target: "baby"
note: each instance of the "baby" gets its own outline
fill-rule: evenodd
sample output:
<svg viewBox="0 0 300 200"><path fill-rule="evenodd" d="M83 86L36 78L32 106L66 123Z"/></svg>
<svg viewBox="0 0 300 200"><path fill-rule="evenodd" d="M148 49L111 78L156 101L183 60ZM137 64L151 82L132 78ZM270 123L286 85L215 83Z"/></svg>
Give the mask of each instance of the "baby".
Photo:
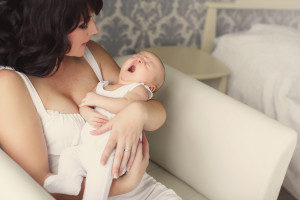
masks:
<svg viewBox="0 0 300 200"><path fill-rule="evenodd" d="M103 152L109 137L110 131L100 135L91 135L90 132L95 130L93 122L86 117L87 122L84 126L81 133L81 144L64 150L60 157L57 175L51 175L45 180L44 187L49 193L59 193L73 195L78 195L81 189L82 178L86 176L86 184L83 199L88 200L96 199L100 200L107 199L113 178L111 173L114 153L110 155L106 165L100 165L100 158ZM150 52L143 51L134 55L126 60L121 67L118 83L113 85L110 84L106 81L97 83L96 92L89 92L83 100L80 106L80 113L84 116L88 116L93 113L88 106L95 106L95 110L101 114L107 116L108 120L112 118L121 110L129 104L134 101L142 100L146 101L152 98L154 92L158 90L163 85L165 71L162 62L157 56ZM125 149L125 153L130 153L129 150Z"/></svg>

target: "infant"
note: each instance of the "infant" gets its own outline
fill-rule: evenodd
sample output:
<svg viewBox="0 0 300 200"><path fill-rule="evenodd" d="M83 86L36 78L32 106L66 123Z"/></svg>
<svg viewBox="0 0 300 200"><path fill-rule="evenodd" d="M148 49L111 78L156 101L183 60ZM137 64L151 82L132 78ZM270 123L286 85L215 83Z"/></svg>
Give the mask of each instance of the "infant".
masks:
<svg viewBox="0 0 300 200"><path fill-rule="evenodd" d="M86 176L86 184L83 199L87 200L91 200L95 199L100 200L107 199L113 178L111 171L114 155L114 151L110 156L105 165L100 165L100 158L103 152L109 137L110 131L100 135L93 135L89 133L95 129L93 122L87 119L86 123L82 128L80 145L71 147L64 150L60 157L57 175L51 175L45 180L44 187L49 193L59 193L73 195L78 195L81 189L81 183ZM164 67L161 61L154 53L143 51L132 56L125 61L121 67L118 83L113 85L106 81L97 83L96 92L89 92L83 100L80 106L80 112L83 116L87 116L92 113L88 106L93 106L97 112L108 117L108 121L116 115L115 114L134 101L146 101L152 98L154 92L158 90L163 85L165 72ZM124 153L131 153L126 148Z"/></svg>

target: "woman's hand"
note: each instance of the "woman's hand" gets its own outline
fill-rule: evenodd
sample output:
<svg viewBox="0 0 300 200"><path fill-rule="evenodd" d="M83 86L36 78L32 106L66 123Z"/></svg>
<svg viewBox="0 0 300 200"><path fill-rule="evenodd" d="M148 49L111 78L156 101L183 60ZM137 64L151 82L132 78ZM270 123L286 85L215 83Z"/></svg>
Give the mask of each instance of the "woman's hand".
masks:
<svg viewBox="0 0 300 200"><path fill-rule="evenodd" d="M139 184L149 164L149 144L144 132L142 134L142 141L139 142L137 152L135 159L133 163L130 171L127 171L126 175L129 176L130 179L134 179L135 177L135 183ZM130 178L131 177L133 178Z"/></svg>
<svg viewBox="0 0 300 200"><path fill-rule="evenodd" d="M149 144L145 135L143 132L142 137L142 142L139 142L137 150L136 157L133 163L131 170L129 171L123 176L118 179L115 179L112 184L110 191L109 196L113 196L126 193L132 190L137 187L139 183L140 183L149 163Z"/></svg>
<svg viewBox="0 0 300 200"><path fill-rule="evenodd" d="M95 134L100 134L105 132L109 130L112 130L108 141L104 151L101 158L101 163L105 164L109 156L116 147L116 151L112 169L112 174L114 178L118 178L126 166L128 172L131 168L136 155L137 149L140 139L139 140L144 124L145 124L147 112L146 113L145 107L138 103L132 103L120 112L111 120L105 124L101 127L90 133Z"/></svg>

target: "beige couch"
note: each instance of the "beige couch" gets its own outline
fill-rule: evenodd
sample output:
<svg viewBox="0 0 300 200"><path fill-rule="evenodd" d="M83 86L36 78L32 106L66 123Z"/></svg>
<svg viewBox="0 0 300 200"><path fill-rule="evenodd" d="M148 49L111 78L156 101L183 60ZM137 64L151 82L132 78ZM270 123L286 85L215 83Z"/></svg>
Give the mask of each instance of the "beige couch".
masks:
<svg viewBox="0 0 300 200"><path fill-rule="evenodd" d="M152 161L149 166L147 171L158 180L174 190L185 200L201 200L205 199L218 200L276 200L296 143L296 133L292 130L239 102L181 73L166 65L166 80L164 86L154 95L166 108L168 117L163 127L153 133L147 133L150 144L150 155ZM36 200L53 199L16 164L0 149L0 199L15 200ZM116 58L117 62L122 62L126 57Z"/></svg>

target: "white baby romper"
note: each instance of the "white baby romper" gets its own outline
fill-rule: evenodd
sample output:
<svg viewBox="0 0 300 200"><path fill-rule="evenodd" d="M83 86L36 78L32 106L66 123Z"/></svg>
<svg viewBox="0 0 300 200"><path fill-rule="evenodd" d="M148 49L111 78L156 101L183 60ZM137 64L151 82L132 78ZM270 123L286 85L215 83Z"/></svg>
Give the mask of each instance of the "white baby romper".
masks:
<svg viewBox="0 0 300 200"><path fill-rule="evenodd" d="M81 115L76 113L72 114L65 114L50 110L46 110L36 90L26 75L18 72L18 73L23 79L28 89L34 104L40 117L43 126L48 152L50 172L56 174L58 170L58 163L61 152L66 148L79 145L80 143L80 134L85 122ZM182 200L173 190L167 188L152 177L145 173L139 185L134 189L128 193L107 198L109 200ZM103 81L101 72L97 63L89 49L87 48L84 56L94 71L100 82ZM1 70L6 67L0 67Z"/></svg>
<svg viewBox="0 0 300 200"><path fill-rule="evenodd" d="M59 193L73 195L78 195L81 189L81 184L84 176L86 176L85 192L84 190L83 200L98 200L107 199L113 178L111 174L114 155L114 151L110 156L106 164L101 166L99 160L104 150L105 144L106 146L111 131L108 131L100 135L91 135L89 132L96 129L89 124L87 122L83 127L81 134L81 140L82 144L68 148L61 153L58 169L58 174L50 176L45 180L44 186L47 191L51 193ZM150 89L142 83L132 83L121 87L112 91L108 91L103 88L109 84L108 80L103 82L99 82L96 89L97 94L113 98L119 98L123 97L137 86L144 86L148 92L148 100L152 98L153 95ZM116 115L98 107L94 109L101 114L107 116L108 120L112 119Z"/></svg>

